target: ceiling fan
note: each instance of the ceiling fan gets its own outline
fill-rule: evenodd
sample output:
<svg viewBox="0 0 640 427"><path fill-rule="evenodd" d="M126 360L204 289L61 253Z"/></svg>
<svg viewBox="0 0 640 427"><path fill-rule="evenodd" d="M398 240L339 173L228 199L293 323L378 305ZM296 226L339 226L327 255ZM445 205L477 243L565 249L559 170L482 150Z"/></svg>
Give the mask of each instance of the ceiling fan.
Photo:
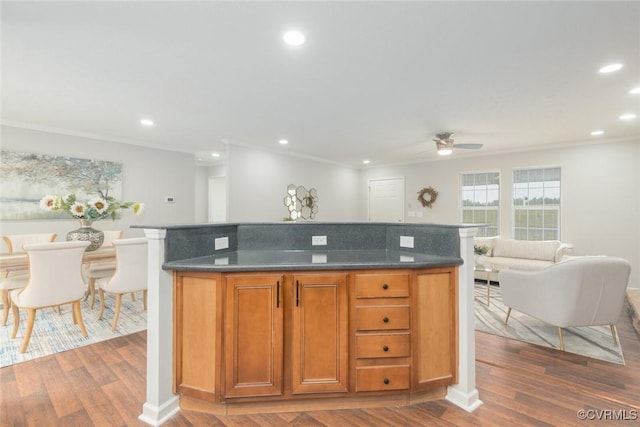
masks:
<svg viewBox="0 0 640 427"><path fill-rule="evenodd" d="M439 155L450 155L454 148L459 149L479 149L483 147L483 144L477 143L454 144L453 138L452 138L454 134L450 132L437 133L435 140L437 149Z"/></svg>

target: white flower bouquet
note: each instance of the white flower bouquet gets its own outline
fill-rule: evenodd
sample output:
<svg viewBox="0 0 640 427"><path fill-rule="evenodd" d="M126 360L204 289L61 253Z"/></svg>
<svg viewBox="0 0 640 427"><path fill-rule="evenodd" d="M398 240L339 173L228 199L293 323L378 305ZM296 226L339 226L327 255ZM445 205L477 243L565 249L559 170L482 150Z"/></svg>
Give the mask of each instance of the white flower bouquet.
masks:
<svg viewBox="0 0 640 427"><path fill-rule="evenodd" d="M70 194L64 197L53 195L47 195L42 198L39 205L44 209L51 212L64 212L69 214L73 219L84 220L90 223L100 220L108 218L115 220L118 212L124 209L132 209L134 213L138 215L142 213L145 204L138 202L121 202L112 197L101 198L97 197L85 202L78 201L75 194Z"/></svg>

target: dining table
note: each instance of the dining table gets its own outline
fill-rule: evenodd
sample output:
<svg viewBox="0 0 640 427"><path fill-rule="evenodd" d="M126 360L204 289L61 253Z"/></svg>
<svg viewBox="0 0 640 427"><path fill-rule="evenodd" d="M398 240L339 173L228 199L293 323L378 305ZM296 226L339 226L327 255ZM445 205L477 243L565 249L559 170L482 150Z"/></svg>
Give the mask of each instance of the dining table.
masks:
<svg viewBox="0 0 640 427"><path fill-rule="evenodd" d="M4 272L7 271L23 271L29 269L29 259L26 252L20 252L18 253L0 253L0 271ZM83 263L99 261L115 260L115 247L111 245L109 246L101 247L93 251L88 251L83 254Z"/></svg>

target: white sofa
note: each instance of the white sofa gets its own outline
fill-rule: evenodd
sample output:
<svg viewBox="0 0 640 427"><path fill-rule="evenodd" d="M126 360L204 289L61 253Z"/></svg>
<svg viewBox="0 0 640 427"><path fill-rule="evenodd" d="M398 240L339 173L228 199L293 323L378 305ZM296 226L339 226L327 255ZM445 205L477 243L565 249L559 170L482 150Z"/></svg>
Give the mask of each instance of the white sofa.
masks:
<svg viewBox="0 0 640 427"><path fill-rule="evenodd" d="M475 239L475 245L485 246L490 250L485 256L483 264L493 270L489 275L491 281L498 281L498 274L500 270L505 269L532 271L540 270L546 267L559 262L572 251L573 245L568 243L564 243L557 240L539 241L530 241L507 239L496 237L484 238L480 237ZM486 280L488 272L483 271L475 271L475 279Z"/></svg>

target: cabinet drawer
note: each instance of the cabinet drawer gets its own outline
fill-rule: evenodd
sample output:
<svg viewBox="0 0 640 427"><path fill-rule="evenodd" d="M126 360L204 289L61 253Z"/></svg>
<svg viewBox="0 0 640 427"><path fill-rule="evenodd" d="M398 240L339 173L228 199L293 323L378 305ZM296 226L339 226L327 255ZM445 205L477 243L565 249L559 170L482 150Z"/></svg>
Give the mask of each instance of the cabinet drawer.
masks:
<svg viewBox="0 0 640 427"><path fill-rule="evenodd" d="M360 367L356 368L356 392L369 391L392 390L399 390L408 389L410 382L410 370L409 366L390 366Z"/></svg>
<svg viewBox="0 0 640 427"><path fill-rule="evenodd" d="M361 335L356 337L356 358L385 358L410 357L410 334L403 334L401 335Z"/></svg>
<svg viewBox="0 0 640 427"><path fill-rule="evenodd" d="M355 277L356 298L405 297L409 296L409 274L361 274Z"/></svg>
<svg viewBox="0 0 640 427"><path fill-rule="evenodd" d="M391 330L408 329L410 326L410 315L408 306L373 306L369 307L356 307L356 329L361 331L372 330Z"/></svg>

